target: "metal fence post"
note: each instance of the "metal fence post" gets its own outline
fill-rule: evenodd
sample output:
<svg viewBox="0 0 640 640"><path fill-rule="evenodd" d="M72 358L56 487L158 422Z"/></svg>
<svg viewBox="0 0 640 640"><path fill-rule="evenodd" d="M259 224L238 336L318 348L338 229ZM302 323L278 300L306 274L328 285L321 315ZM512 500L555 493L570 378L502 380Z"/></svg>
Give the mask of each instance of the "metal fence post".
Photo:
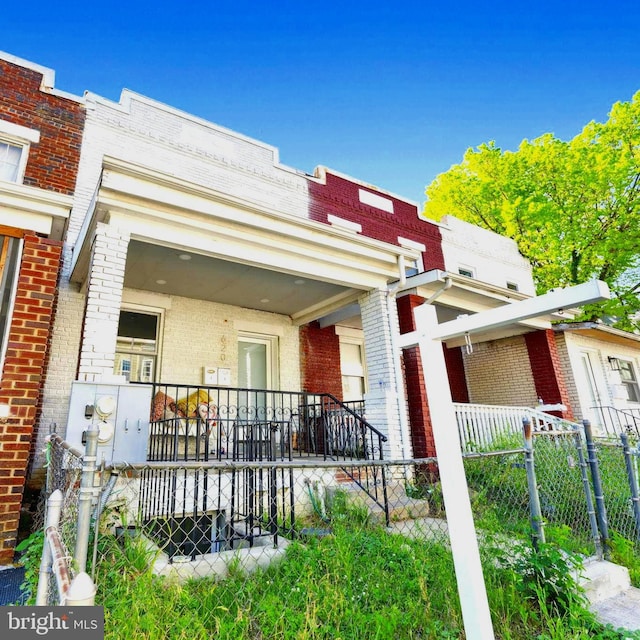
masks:
<svg viewBox="0 0 640 640"><path fill-rule="evenodd" d="M587 507L588 514L597 557L601 559L603 555L602 543L599 531L595 508L594 506L592 493L587 471L587 463L584 456L582 436L579 426L576 425L575 429L576 451L577 452Z"/></svg>
<svg viewBox="0 0 640 640"><path fill-rule="evenodd" d="M50 579L53 556L51 548L45 536L43 551L40 565L38 582L36 594L36 606L46 606L48 602L49 583ZM44 532L50 527L57 527L60 519L60 515L63 502L63 493L58 489L51 494L47 501L47 506Z"/></svg>
<svg viewBox="0 0 640 640"><path fill-rule="evenodd" d="M627 434L623 432L621 435L621 439L623 447L623 451L629 484L633 511L636 528L636 538L640 540L640 500L638 486L638 482L631 456L632 456L629 444L629 439Z"/></svg>
<svg viewBox="0 0 640 640"><path fill-rule="evenodd" d="M596 515L598 526L602 540L602 546L605 559L609 559L610 553L608 523L599 466L596 449L589 420L583 420L584 431L587 447L588 460L592 479L596 509Z"/></svg>
<svg viewBox="0 0 640 640"><path fill-rule="evenodd" d="M532 541L534 549L538 549L540 544L544 544L545 540L542 515L534 464L533 444L531 420L526 416L523 420L524 448L525 452L525 466L526 470L528 487L531 524L533 530Z"/></svg>
<svg viewBox="0 0 640 640"><path fill-rule="evenodd" d="M98 439L99 430L92 426L86 433L86 442L78 502L78 516L77 531L74 558L77 564L77 572L85 572L86 569L94 493L94 482L96 467Z"/></svg>

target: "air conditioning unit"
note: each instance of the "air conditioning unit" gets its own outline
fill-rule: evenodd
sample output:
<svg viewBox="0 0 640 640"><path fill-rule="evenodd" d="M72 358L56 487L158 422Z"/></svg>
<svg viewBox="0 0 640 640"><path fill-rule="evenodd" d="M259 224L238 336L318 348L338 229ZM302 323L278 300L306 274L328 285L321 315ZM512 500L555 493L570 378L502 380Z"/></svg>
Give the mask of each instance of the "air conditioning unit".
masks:
<svg viewBox="0 0 640 640"><path fill-rule="evenodd" d="M79 450L84 451L86 431L92 427L98 429L98 444L97 463L126 462L146 462L149 434L149 425L152 390L152 385L127 384L106 384L83 382L74 382L72 388L65 440Z"/></svg>

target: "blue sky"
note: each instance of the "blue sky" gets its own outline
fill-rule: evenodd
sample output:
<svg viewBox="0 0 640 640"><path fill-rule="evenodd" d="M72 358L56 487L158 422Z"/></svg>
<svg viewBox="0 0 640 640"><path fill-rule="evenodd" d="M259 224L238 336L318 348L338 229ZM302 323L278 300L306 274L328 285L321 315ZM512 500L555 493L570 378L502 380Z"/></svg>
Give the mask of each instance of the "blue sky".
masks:
<svg viewBox="0 0 640 640"><path fill-rule="evenodd" d="M422 204L426 184L461 159L466 149L493 139L503 149L515 149L521 140L552 132L564 140L574 137L589 120L604 121L613 102L629 100L640 87L640 2L636 0L597 2L590 0L527 1L387 2L368 1L270 2L184 0L181 4L142 1L118 2L54 3L37 0L26 5L5 3L0 21L0 49L56 70L56 87L79 95L87 89L116 101L124 87L278 147L282 163L310 173L319 163Z"/></svg>

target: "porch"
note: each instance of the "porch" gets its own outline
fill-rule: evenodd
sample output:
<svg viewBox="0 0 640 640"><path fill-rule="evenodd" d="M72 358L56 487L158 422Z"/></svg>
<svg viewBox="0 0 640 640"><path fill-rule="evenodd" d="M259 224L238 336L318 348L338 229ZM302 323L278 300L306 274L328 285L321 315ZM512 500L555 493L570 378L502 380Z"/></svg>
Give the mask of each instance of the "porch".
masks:
<svg viewBox="0 0 640 640"><path fill-rule="evenodd" d="M335 460L374 460L383 458L383 444L388 438L364 419L364 401L344 403L328 393L320 394L273 390L152 383L148 456L148 461L208 461L212 460L267 461L308 459Z"/></svg>

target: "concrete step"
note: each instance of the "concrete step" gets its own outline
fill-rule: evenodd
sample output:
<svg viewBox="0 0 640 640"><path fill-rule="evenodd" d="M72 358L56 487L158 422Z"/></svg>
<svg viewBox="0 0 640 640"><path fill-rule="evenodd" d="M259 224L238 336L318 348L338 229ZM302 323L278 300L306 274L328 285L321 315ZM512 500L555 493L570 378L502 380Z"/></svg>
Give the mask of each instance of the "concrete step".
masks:
<svg viewBox="0 0 640 640"><path fill-rule="evenodd" d="M387 492L389 504L389 517L391 522L414 520L429 517L430 511L428 500L411 498L407 496L403 486L390 483L387 488ZM350 483L342 482L339 489L347 491L355 502L366 506L370 511L374 519L381 522L384 520L384 510L374 500L369 497L357 483ZM382 490L379 486L380 500L382 500Z"/></svg>
<svg viewBox="0 0 640 640"><path fill-rule="evenodd" d="M628 589L611 598L603 600L595 604L591 605L590 609L597 616L598 620L604 624L610 624L615 628L621 628L631 631L640 631L640 589L633 587L629 587ZM639 637L634 635L634 638Z"/></svg>
<svg viewBox="0 0 640 640"><path fill-rule="evenodd" d="M599 560L595 558L590 558L585 561L583 570L578 581L581 586L585 589L585 594L591 604L595 604L615 597L631 587L630 577L627 568L605 560Z"/></svg>
<svg viewBox="0 0 640 640"><path fill-rule="evenodd" d="M640 631L640 589L631 586L628 569L608 561L591 558L584 563L584 569L578 581L584 589L589 602L589 608L603 624L610 624L616 629L621 628L630 631Z"/></svg>

